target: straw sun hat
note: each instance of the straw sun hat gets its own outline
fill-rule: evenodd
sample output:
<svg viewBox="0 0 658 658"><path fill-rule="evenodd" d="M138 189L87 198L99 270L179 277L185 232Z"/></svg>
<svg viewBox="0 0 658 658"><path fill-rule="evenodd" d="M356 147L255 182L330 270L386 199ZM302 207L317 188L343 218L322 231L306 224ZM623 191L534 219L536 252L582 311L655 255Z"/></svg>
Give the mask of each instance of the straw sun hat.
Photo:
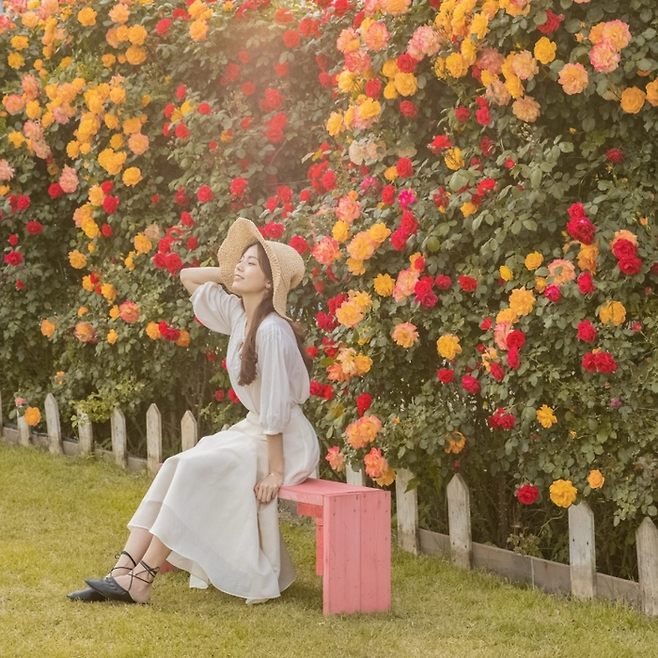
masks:
<svg viewBox="0 0 658 658"><path fill-rule="evenodd" d="M232 286L235 268L246 248L258 241L262 245L269 260L272 272L273 306L276 312L281 316L288 319L287 310L287 298L289 290L297 286L302 280L305 270L304 261L298 252L287 244L265 240L256 226L250 220L243 218L238 218L230 227L227 234L218 251L218 256L220 275L220 281L229 291L233 292Z"/></svg>

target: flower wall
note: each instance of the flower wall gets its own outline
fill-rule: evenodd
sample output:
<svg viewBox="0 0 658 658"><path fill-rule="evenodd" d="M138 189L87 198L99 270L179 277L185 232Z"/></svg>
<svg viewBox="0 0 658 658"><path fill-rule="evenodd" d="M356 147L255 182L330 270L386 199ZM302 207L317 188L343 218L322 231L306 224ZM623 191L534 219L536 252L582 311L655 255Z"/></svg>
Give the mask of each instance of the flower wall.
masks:
<svg viewBox="0 0 658 658"><path fill-rule="evenodd" d="M0 27L3 108L0 158L2 266L1 349L4 379L31 406L48 390L103 419L117 403L135 410L156 398L201 411L210 426L240 416L221 365L224 342L196 324L176 276L181 266L209 263L231 219L243 214L257 222L266 235L294 244L307 261L308 278L290 300L310 332L309 348L316 361L309 411L335 470L359 462L374 481L386 487L403 465L415 471L423 488L461 470L475 492L477 536L503 544L514 533L517 544L539 542L548 516L584 499L603 512L611 527L657 512L656 262L656 122L658 99L657 15L651 0L577 2L570 0L396 0L214 3L197 1L177 4L137 2L12 3Z"/></svg>

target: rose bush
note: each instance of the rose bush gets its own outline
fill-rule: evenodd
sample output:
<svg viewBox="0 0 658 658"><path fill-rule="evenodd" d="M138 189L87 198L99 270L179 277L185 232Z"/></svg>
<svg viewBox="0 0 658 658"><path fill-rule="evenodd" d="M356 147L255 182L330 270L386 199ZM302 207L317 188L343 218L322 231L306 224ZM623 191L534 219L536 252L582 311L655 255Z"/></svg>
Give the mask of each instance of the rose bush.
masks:
<svg viewBox="0 0 658 658"><path fill-rule="evenodd" d="M615 4L538 0L448 0L427 2L322 0L284 9L264 0L164 3L103 1L94 4L11 2L0 24L2 98L0 155L1 343L4 385L33 405L48 392L103 421L117 404L135 415L155 400L172 409L172 428L186 407L201 413L209 429L239 416L222 362L225 341L195 324L176 275L182 266L211 263L226 226L239 214L255 220L267 236L291 243L307 260L308 279L290 297L298 318L312 328L309 348L316 361L309 412L337 470L350 460L385 486L402 465L416 472L422 488L442 485L458 469L473 487L476 538L504 543L513 528L541 529L559 507L586 499L627 530L639 515L656 516L656 395L656 139L658 16L651 0Z"/></svg>

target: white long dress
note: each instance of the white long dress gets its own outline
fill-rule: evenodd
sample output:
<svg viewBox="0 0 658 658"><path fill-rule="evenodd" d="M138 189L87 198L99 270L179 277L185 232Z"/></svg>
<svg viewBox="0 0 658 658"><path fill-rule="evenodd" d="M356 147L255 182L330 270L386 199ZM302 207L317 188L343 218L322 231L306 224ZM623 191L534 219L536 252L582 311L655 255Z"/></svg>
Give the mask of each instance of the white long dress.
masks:
<svg viewBox="0 0 658 658"><path fill-rule="evenodd" d="M128 528L146 528L172 550L168 562L191 573L190 586L205 587L210 583L224 592L248 599L275 598L293 582L295 574L279 530L277 501L261 506L256 499L253 486L268 473L267 435L283 434L285 470L284 484L299 484L313 473L319 460L319 446L316 434L299 407L309 396L309 379L292 330L287 321L274 312L264 319L257 331L258 376L251 385L239 385L240 349L244 340L246 318L240 298L226 292L219 284L208 282L197 288L191 298L196 316L209 329L230 335L227 353L227 367L232 386L248 413L246 418L228 429L201 439L195 447L166 460L129 523Z"/></svg>

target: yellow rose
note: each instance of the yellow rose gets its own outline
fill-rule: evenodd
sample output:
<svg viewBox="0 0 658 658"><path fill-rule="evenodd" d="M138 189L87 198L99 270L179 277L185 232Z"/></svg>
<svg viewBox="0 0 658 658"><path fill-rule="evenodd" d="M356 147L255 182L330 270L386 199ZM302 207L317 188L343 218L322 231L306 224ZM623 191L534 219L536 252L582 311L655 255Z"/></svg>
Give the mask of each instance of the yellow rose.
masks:
<svg viewBox="0 0 658 658"><path fill-rule="evenodd" d="M364 312L360 305L352 300L350 300L343 303L336 311L336 318L340 324L351 329L358 324L364 317Z"/></svg>
<svg viewBox="0 0 658 658"><path fill-rule="evenodd" d="M109 302L114 302L117 295L115 287L111 284L107 283L101 284L101 293L104 298Z"/></svg>
<svg viewBox="0 0 658 658"><path fill-rule="evenodd" d="M130 252L126 258L124 259L124 263L126 267L129 271L133 271L135 269L134 258L134 253L136 252Z"/></svg>
<svg viewBox="0 0 658 658"><path fill-rule="evenodd" d="M447 150L446 154L444 157L444 161L447 167L452 170L455 171L465 166L465 161L461 154L461 149L455 147Z"/></svg>
<svg viewBox="0 0 658 658"><path fill-rule="evenodd" d="M115 304L111 308L108 314L111 319L111 320L115 321L120 315L120 311L119 306Z"/></svg>
<svg viewBox="0 0 658 658"><path fill-rule="evenodd" d="M499 271L500 277L501 278L505 281L511 281L514 277L513 272L508 266L504 265L503 265L499 267Z"/></svg>
<svg viewBox="0 0 658 658"><path fill-rule="evenodd" d="M557 44L546 37L542 37L535 44L533 52L535 58L543 64L548 64L555 59Z"/></svg>
<svg viewBox="0 0 658 658"><path fill-rule="evenodd" d="M139 46L143 45L148 35L146 28L142 25L137 24L129 27L128 32L128 39L132 45Z"/></svg>
<svg viewBox="0 0 658 658"><path fill-rule="evenodd" d="M117 4L110 10L109 15L110 19L115 23L120 24L124 24L128 21L130 14L130 9L123 4Z"/></svg>
<svg viewBox="0 0 658 658"><path fill-rule="evenodd" d="M95 221L91 218L85 218L81 224L81 227L86 236L90 239L93 239L100 236L100 230L98 226Z"/></svg>
<svg viewBox="0 0 658 658"><path fill-rule="evenodd" d="M462 204L460 208L462 213L465 218L477 212L478 206L469 201Z"/></svg>
<svg viewBox="0 0 658 658"><path fill-rule="evenodd" d="M110 147L115 150L120 149L124 144L124 140L122 134L116 133L111 137L110 142Z"/></svg>
<svg viewBox="0 0 658 658"><path fill-rule="evenodd" d="M502 310L497 314L496 319L496 323L499 324L505 322L509 323L510 325L516 323L518 320L518 316L511 308L507 308Z"/></svg>
<svg viewBox="0 0 658 658"><path fill-rule="evenodd" d="M161 336L158 323L154 322L149 322L145 329L147 336L153 340L158 340Z"/></svg>
<svg viewBox="0 0 658 658"><path fill-rule="evenodd" d="M132 45L126 50L125 56L127 61L132 65L138 65L143 63L146 59L146 50L140 46Z"/></svg>
<svg viewBox="0 0 658 658"><path fill-rule="evenodd" d="M509 297L510 308L515 315L520 316L525 316L532 312L535 301L534 293L532 291L525 288L520 288L513 290Z"/></svg>
<svg viewBox="0 0 658 658"><path fill-rule="evenodd" d="M71 266L76 269L81 269L85 267L87 263L87 259L85 255L80 252L76 249L68 254L69 261Z"/></svg>
<svg viewBox="0 0 658 658"><path fill-rule="evenodd" d="M117 342L118 336L117 332L113 329L111 329L108 333L106 338L108 343L112 345Z"/></svg>
<svg viewBox="0 0 658 658"><path fill-rule="evenodd" d="M389 79L393 79L399 71L396 60L390 59L383 64L382 69L382 74Z"/></svg>
<svg viewBox="0 0 658 658"><path fill-rule="evenodd" d="M387 297L392 295L393 290L395 283L391 276L388 274L380 274L373 280L375 292L379 295L383 297Z"/></svg>
<svg viewBox="0 0 658 658"><path fill-rule="evenodd" d="M589 271L594 275L596 272L598 257L598 243L587 245L581 243L579 253L577 259L578 265L580 269Z"/></svg>
<svg viewBox="0 0 658 658"><path fill-rule="evenodd" d="M553 482L549 488L551 501L559 507L568 508L576 501L577 491L570 480L559 479Z"/></svg>
<svg viewBox="0 0 658 658"><path fill-rule="evenodd" d="M338 112L332 112L326 122L325 126L327 130L330 135L335 137L345 130L345 126L343 120L343 115Z"/></svg>
<svg viewBox="0 0 658 658"><path fill-rule="evenodd" d="M443 334L437 341L437 352L443 357L449 360L453 360L457 355L462 353L462 349L458 337L452 334Z"/></svg>
<svg viewBox="0 0 658 658"><path fill-rule="evenodd" d="M91 7L86 7L78 12L77 17L78 22L84 26L89 27L95 25L96 23L97 12L90 8Z"/></svg>
<svg viewBox="0 0 658 658"><path fill-rule="evenodd" d="M552 408L544 404L536 412L536 417L538 422L545 428L550 428L553 424L557 423L557 419L554 413Z"/></svg>
<svg viewBox="0 0 658 658"><path fill-rule="evenodd" d="M49 319L44 319L41 323L40 328L42 335L49 338L54 334L56 327L56 321L52 323Z"/></svg>
<svg viewBox="0 0 658 658"><path fill-rule="evenodd" d="M189 30L189 34L192 40L197 42L205 39L207 35L208 29L208 25L205 21L201 20L196 20L191 23Z"/></svg>
<svg viewBox="0 0 658 658"><path fill-rule="evenodd" d="M367 232L359 232L350 242L347 248L348 252L352 258L358 261L363 261L371 258L377 245Z"/></svg>
<svg viewBox="0 0 658 658"><path fill-rule="evenodd" d="M398 178L399 174L398 174L396 166L392 166L387 168L384 172L384 177L389 181L394 181Z"/></svg>
<svg viewBox="0 0 658 658"><path fill-rule="evenodd" d="M547 282L546 278L542 277L535 277L535 290L540 294L542 294L545 290L547 286Z"/></svg>
<svg viewBox="0 0 658 658"><path fill-rule="evenodd" d="M83 277L82 282L82 286L86 291L91 292L95 290L95 285L91 280L91 276L87 275Z"/></svg>
<svg viewBox="0 0 658 658"><path fill-rule="evenodd" d="M345 93L350 93L357 90L359 87L359 80L357 74L345 69L337 76L337 85L340 90Z"/></svg>
<svg viewBox="0 0 658 658"><path fill-rule="evenodd" d="M634 114L639 113L643 106L646 98L645 92L634 86L627 88L622 92L620 101L622 110L625 112Z"/></svg>
<svg viewBox="0 0 658 658"><path fill-rule="evenodd" d="M401 95L406 97L414 95L418 88L417 79L413 73L404 73L400 72L395 75L394 82L396 91Z"/></svg>
<svg viewBox="0 0 658 658"><path fill-rule="evenodd" d="M122 180L126 186L134 186L142 180L142 175L140 169L137 167L130 167L123 172Z"/></svg>
<svg viewBox="0 0 658 658"><path fill-rule="evenodd" d="M658 79L656 79L646 85L646 100L654 107L658 106Z"/></svg>
<svg viewBox="0 0 658 658"><path fill-rule="evenodd" d="M122 129L124 134L129 135L135 134L141 132L141 122L139 117L134 117L125 120L122 125Z"/></svg>
<svg viewBox="0 0 658 658"><path fill-rule="evenodd" d="M39 408L35 407L28 406L25 411L23 418L26 423L30 426L34 426L38 424L41 420L41 414Z"/></svg>
<svg viewBox="0 0 658 658"><path fill-rule="evenodd" d="M350 273L354 275L360 275L365 273L365 268L362 260L357 260L349 256L346 260L346 264Z"/></svg>
<svg viewBox="0 0 658 658"><path fill-rule="evenodd" d="M381 106L379 102L375 100L369 98L362 102L359 106L359 116L363 119L368 119L377 116L381 113Z"/></svg>
<svg viewBox="0 0 658 658"><path fill-rule="evenodd" d="M626 318L626 310L624 306L621 302L613 301L607 301L599 310L599 319L605 324L610 322L616 326L618 326L624 322Z"/></svg>
<svg viewBox="0 0 658 658"><path fill-rule="evenodd" d="M120 124L118 117L115 115L110 113L106 113L103 120L107 128L111 130L117 130Z"/></svg>
<svg viewBox="0 0 658 658"><path fill-rule="evenodd" d="M395 85L394 81L390 80L386 85L384 89L383 94L384 98L388 100L392 100L396 99L399 95Z"/></svg>
<svg viewBox="0 0 658 658"><path fill-rule="evenodd" d="M469 67L461 54L455 52L448 56L445 61L445 67L449 74L454 78L464 77L468 73Z"/></svg>
<svg viewBox="0 0 658 658"><path fill-rule="evenodd" d="M470 34L481 40L486 36L489 31L488 24L490 19L483 13L478 13L473 16L469 30Z"/></svg>
<svg viewBox="0 0 658 658"><path fill-rule="evenodd" d="M185 347L189 346L191 339L189 332L185 329L181 329L179 337L175 342L176 346Z"/></svg>
<svg viewBox="0 0 658 658"><path fill-rule="evenodd" d="M605 479L601 472L597 468L590 471L588 478L588 482L589 486L593 489L598 489L602 487L605 481Z"/></svg>
<svg viewBox="0 0 658 658"><path fill-rule="evenodd" d="M17 52L13 52L8 55L7 60L9 66L14 69L18 69L22 67L25 63L23 56Z"/></svg>
<svg viewBox="0 0 658 658"><path fill-rule="evenodd" d="M134 237L133 242L134 248L138 255L145 254L149 252L152 248L152 243L143 233L139 233Z"/></svg>
<svg viewBox="0 0 658 658"><path fill-rule="evenodd" d="M116 152L110 148L106 148L98 154L98 162L101 167L106 170L109 175L117 175L121 170L126 158L126 154L122 152Z"/></svg>
<svg viewBox="0 0 658 658"><path fill-rule="evenodd" d="M20 35L16 35L11 38L10 43L13 48L18 51L22 50L27 48L29 44L29 39L25 36Z"/></svg>
<svg viewBox="0 0 658 658"><path fill-rule="evenodd" d="M529 271L533 271L540 267L543 262L544 258L542 254L538 252L532 252L527 255L524 262L525 266Z"/></svg>

